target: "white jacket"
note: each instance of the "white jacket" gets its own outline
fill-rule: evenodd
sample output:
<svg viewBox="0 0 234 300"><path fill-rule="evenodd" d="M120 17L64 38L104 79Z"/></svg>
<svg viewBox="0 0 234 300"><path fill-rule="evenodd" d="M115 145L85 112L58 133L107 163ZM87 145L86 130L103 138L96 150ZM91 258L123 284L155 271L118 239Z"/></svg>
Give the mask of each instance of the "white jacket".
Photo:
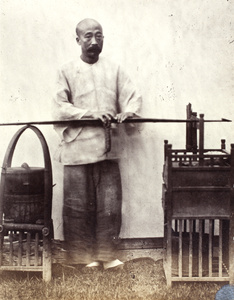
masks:
<svg viewBox="0 0 234 300"><path fill-rule="evenodd" d="M141 104L141 96L137 93L136 89L129 78L118 65L100 56L99 59L95 64L87 64L80 59L69 63L62 66L58 73L56 94L53 103L53 116L55 120L66 120L81 119L87 111L108 111L114 116L120 112L132 112L139 115ZM77 126L59 125L55 125L55 129L61 138L61 143L57 152L56 157L59 161L65 165L75 165L92 163L107 159L113 159L117 158L118 148L112 138L112 151L106 154L105 135L103 127L87 126L83 127ZM116 138L116 131L114 135Z"/></svg>

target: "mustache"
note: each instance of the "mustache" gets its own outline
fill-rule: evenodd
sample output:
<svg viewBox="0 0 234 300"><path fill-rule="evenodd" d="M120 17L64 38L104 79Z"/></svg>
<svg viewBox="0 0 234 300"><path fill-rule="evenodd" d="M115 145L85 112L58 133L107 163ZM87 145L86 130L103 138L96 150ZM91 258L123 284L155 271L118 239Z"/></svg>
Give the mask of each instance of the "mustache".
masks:
<svg viewBox="0 0 234 300"><path fill-rule="evenodd" d="M94 45L90 47L89 47L87 51L90 52L94 52L92 51L96 52L100 52L101 50L101 49L98 45Z"/></svg>

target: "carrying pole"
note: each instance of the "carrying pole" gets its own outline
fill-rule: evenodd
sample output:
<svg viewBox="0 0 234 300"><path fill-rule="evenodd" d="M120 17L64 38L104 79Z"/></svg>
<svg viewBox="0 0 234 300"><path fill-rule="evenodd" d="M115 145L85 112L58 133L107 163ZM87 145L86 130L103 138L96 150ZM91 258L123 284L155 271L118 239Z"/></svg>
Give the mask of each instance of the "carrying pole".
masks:
<svg viewBox="0 0 234 300"><path fill-rule="evenodd" d="M81 126L82 125L101 125L102 121L98 119L97 119L83 118L85 119L71 120L56 120L42 121L20 122L4 123L0 123L0 126L8 126L27 125L56 125L69 124ZM171 119L151 118L128 118L123 121L123 123L190 123L199 122L199 120L183 119ZM219 120L204 120L204 122L231 122L233 121L223 118ZM111 118L110 123L118 123L116 119L112 119Z"/></svg>

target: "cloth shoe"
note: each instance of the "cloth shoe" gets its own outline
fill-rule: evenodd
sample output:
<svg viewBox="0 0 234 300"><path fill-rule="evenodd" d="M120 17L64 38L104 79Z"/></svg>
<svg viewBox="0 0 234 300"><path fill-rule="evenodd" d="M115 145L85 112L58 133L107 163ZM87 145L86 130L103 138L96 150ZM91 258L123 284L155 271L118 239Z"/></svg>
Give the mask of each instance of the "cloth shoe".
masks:
<svg viewBox="0 0 234 300"><path fill-rule="evenodd" d="M105 270L108 269L113 268L117 269L118 267L118 269L123 268L124 263L117 259L109 262L105 262L103 263L103 267Z"/></svg>
<svg viewBox="0 0 234 300"><path fill-rule="evenodd" d="M99 267L100 266L100 262L95 262L97 261L93 262L89 264L88 264L84 267L90 268Z"/></svg>

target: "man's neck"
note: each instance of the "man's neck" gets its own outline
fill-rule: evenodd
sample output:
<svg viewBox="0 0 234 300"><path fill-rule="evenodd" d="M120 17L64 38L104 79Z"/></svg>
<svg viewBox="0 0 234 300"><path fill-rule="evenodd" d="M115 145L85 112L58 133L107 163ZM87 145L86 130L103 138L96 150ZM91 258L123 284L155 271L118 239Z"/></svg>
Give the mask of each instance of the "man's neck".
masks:
<svg viewBox="0 0 234 300"><path fill-rule="evenodd" d="M82 58L80 59L86 63L91 64L97 63L96 62L98 61L99 57L99 56L92 57L94 58L84 56L81 54L80 58Z"/></svg>

